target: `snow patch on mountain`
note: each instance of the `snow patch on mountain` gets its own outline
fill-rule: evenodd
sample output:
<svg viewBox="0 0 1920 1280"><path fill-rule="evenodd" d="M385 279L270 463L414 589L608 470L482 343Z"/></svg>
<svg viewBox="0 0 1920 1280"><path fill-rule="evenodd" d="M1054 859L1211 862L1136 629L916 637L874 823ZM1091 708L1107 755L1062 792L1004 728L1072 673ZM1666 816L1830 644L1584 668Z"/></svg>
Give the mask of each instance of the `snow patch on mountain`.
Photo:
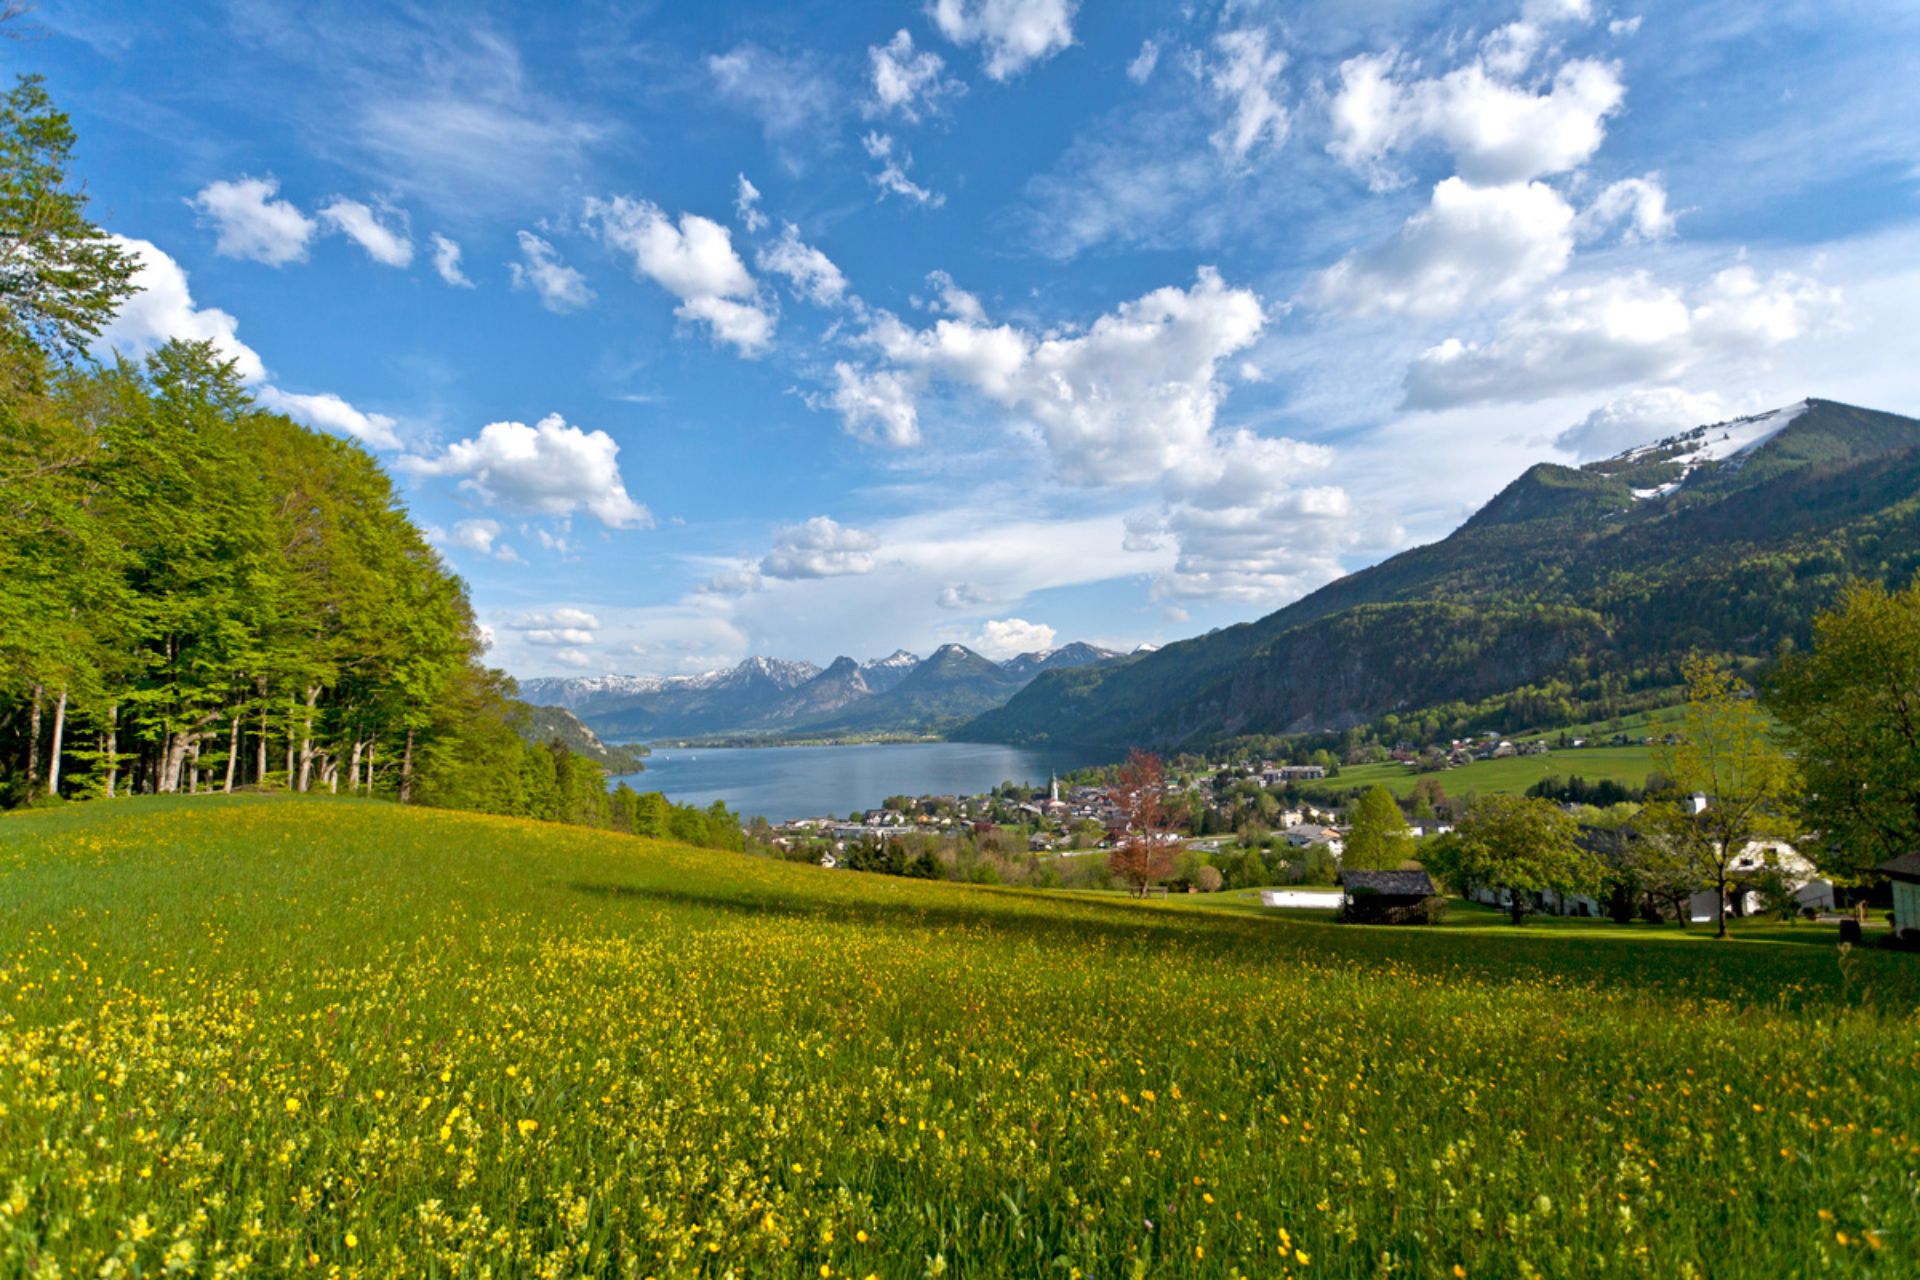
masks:
<svg viewBox="0 0 1920 1280"><path fill-rule="evenodd" d="M1655 487L1629 490L1636 500L1644 501L1662 498L1682 488L1702 464L1738 462L1781 432L1808 409L1808 402L1803 401L1769 412L1699 427L1623 453L1612 461L1625 464L1648 462L1671 463L1680 467L1680 474L1673 480Z"/></svg>

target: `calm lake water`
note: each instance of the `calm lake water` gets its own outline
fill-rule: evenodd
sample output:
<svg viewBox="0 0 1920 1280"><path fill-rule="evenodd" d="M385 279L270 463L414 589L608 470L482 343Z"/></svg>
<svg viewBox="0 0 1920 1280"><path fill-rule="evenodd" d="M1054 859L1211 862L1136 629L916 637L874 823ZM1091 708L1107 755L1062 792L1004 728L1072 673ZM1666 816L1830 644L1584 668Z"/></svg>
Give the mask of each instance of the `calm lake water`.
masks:
<svg viewBox="0 0 1920 1280"><path fill-rule="evenodd" d="M763 816L775 822L810 816L838 816L879 806L888 795L978 794L1008 780L1029 785L1044 783L1051 774L1103 762L1101 758L1081 754L968 743L915 743L801 747L657 749L646 759L646 771L623 778L638 791L663 791L672 801L704 807L719 798L744 817Z"/></svg>

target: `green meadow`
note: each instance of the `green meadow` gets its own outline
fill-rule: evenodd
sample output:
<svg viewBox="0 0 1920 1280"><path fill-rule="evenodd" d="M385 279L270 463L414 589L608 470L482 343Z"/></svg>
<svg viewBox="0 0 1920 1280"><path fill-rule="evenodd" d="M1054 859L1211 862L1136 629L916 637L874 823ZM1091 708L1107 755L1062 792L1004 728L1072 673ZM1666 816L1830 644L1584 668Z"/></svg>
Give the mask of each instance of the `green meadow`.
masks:
<svg viewBox="0 0 1920 1280"><path fill-rule="evenodd" d="M1303 788L1309 791L1341 792L1384 784L1398 797L1408 797L1419 777L1436 778L1450 798L1475 794L1521 794L1540 781L1577 775L1590 782L1613 780L1638 789L1656 768L1651 749L1643 745L1620 747L1593 747L1552 751L1547 754L1478 761L1436 773L1421 774L1397 762L1343 767L1335 778Z"/></svg>
<svg viewBox="0 0 1920 1280"><path fill-rule="evenodd" d="M1361 928L1295 917L864 876L559 826L353 800L246 797L100 802L0 818L0 1274L29 1276L1485 1276L1914 1276L1920 1264L1920 969L1913 957L1755 933L1716 944L1662 945L1646 932Z"/></svg>

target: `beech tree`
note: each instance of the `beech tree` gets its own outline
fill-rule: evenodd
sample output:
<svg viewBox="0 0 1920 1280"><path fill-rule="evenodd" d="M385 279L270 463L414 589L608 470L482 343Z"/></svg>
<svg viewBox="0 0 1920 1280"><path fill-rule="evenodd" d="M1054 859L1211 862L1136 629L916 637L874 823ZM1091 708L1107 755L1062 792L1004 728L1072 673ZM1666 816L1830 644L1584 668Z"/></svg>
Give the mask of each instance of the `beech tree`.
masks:
<svg viewBox="0 0 1920 1280"><path fill-rule="evenodd" d="M1520 796L1492 795L1478 799L1453 833L1431 840L1422 851L1422 864L1464 893L1483 887L1506 891L1511 924L1520 925L1533 908L1531 895L1544 892L1570 894L1594 892L1601 879L1599 863L1577 843L1578 827L1573 818L1552 802Z"/></svg>
<svg viewBox="0 0 1920 1280"><path fill-rule="evenodd" d="M1822 867L1835 874L1856 878L1883 861L1920 848L1920 576L1905 589L1892 593L1879 584L1855 585L1845 593L1836 609L1816 619L1812 651L1786 657L1777 669L1765 703L1784 725L1784 736L1806 784L1798 809L1805 827L1822 833Z"/></svg>
<svg viewBox="0 0 1920 1280"><path fill-rule="evenodd" d="M1395 868L1412 856L1414 843L1408 825L1396 799L1386 787L1377 785L1365 793L1357 804L1341 860L1343 867L1356 870L1385 870Z"/></svg>
<svg viewBox="0 0 1920 1280"><path fill-rule="evenodd" d="M1649 830L1689 858L1700 880L1716 891L1716 936L1726 937L1726 898L1734 867L1756 840L1789 833L1797 779L1792 763L1774 743L1771 726L1751 694L1719 663L1695 654L1683 667L1689 695L1675 745L1656 749L1656 766L1671 780L1673 792L1645 807L1644 821Z"/></svg>

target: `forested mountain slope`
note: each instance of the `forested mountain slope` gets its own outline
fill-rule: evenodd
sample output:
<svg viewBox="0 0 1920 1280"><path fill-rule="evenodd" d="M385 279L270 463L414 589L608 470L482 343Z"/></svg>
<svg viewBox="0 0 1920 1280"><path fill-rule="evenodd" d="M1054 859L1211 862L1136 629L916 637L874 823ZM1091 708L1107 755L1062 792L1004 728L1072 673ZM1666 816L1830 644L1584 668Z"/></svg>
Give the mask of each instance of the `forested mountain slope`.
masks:
<svg viewBox="0 0 1920 1280"><path fill-rule="evenodd" d="M1337 730L1395 715L1416 722L1427 712L1493 702L1518 726L1606 711L1632 690L1673 683L1676 660L1693 647L1757 658L1804 637L1811 619L1850 575L1904 582L1920 565L1920 420L1812 399L1766 415L1708 426L1579 469L1539 464L1517 478L1451 536L1348 576L1263 619L1165 647L1130 662L1042 675L1005 706L981 716L953 735L971 740L1167 746L1239 734Z"/></svg>

